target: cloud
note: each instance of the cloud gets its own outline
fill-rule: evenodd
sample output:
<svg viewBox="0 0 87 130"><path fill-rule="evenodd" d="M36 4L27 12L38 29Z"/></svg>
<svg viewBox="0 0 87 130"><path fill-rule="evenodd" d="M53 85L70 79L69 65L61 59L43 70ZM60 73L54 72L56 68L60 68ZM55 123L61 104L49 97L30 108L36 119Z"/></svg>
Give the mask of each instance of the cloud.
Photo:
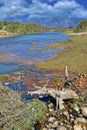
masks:
<svg viewBox="0 0 87 130"><path fill-rule="evenodd" d="M74 1L64 0L65 1L61 0L63 1L59 1L55 4L55 8L60 9L58 8L63 9L69 9L76 8L80 7L80 5Z"/></svg>
<svg viewBox="0 0 87 130"><path fill-rule="evenodd" d="M0 15L1 19L4 19L8 17L15 17L19 15L24 15L28 13L28 8L24 7L25 2L26 1L22 0L22 3L21 0L16 0L12 1L14 0L9 0L9 2L6 0L2 0L4 4L0 9Z"/></svg>
<svg viewBox="0 0 87 130"><path fill-rule="evenodd" d="M26 15L28 19L32 17L66 17L71 18L75 17L80 18L87 18L87 9L85 9L82 5L78 4L75 0L47 0L49 1L45 0L13 0L15 1L11 0L0 0L0 19L7 19L8 17L15 18L15 20L17 16L17 18L21 16L22 16L22 17ZM50 4L47 3L49 2ZM52 4L53 3L55 4Z"/></svg>
<svg viewBox="0 0 87 130"><path fill-rule="evenodd" d="M87 10L86 10L83 8L78 8L76 9L71 12L71 16L69 17L75 17L73 16L80 18L87 18Z"/></svg>

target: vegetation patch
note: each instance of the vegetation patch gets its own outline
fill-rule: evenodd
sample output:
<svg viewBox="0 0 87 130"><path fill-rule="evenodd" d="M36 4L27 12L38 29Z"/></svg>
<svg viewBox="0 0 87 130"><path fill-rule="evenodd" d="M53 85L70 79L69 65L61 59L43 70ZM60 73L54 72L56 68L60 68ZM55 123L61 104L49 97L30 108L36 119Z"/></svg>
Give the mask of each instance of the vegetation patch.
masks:
<svg viewBox="0 0 87 130"><path fill-rule="evenodd" d="M5 75L0 75L0 81L3 81L9 79L9 75L7 74L3 74Z"/></svg>
<svg viewBox="0 0 87 130"><path fill-rule="evenodd" d="M54 50L52 49L63 48L68 49L73 48L72 40L69 39L67 42L61 43L54 43L46 47L45 49L49 50L50 49Z"/></svg>
<svg viewBox="0 0 87 130"><path fill-rule="evenodd" d="M87 32L87 20L83 21L74 29L74 32L78 33L81 32Z"/></svg>
<svg viewBox="0 0 87 130"><path fill-rule="evenodd" d="M50 28L41 26L36 24L28 23L13 22L4 21L0 21L0 38L8 37L20 35L29 34L35 34L43 32L69 32L70 29L64 28Z"/></svg>
<svg viewBox="0 0 87 130"><path fill-rule="evenodd" d="M20 93L16 92L13 91L9 89L5 86L4 87L0 81L0 129L5 130L27 130L25 129L33 130L34 128L35 123L42 123L45 118L45 113L47 112L47 108L45 104L39 100L37 99L33 99L32 102L27 103L23 103L21 100L21 98Z"/></svg>
<svg viewBox="0 0 87 130"><path fill-rule="evenodd" d="M44 103L38 100L39 99L34 99L33 102L32 102L28 104L27 105L25 109L20 113L22 114L19 114L20 120L18 120L16 124L14 122L14 130L18 130L19 128L19 130L29 128L29 130L33 130L34 128L35 123L38 122L39 123L40 122L41 124L41 120L43 122L42 120L44 120L46 111L47 111L47 108Z"/></svg>
<svg viewBox="0 0 87 130"><path fill-rule="evenodd" d="M36 49L32 47L28 49L31 51L34 51Z"/></svg>
<svg viewBox="0 0 87 130"><path fill-rule="evenodd" d="M68 48L65 51L61 52L60 53L58 56L50 60L45 61L47 62L41 62L43 63L36 64L36 66L41 68L44 69L56 70L60 71L58 70L64 71L65 66L67 65L70 72L71 71L77 73L86 73L87 71L87 35L83 35L79 36L75 36L71 37L71 39L67 42L65 42L62 44L61 45L56 43L57 44L53 44L53 45L48 47L47 49L53 49L61 46L62 47Z"/></svg>

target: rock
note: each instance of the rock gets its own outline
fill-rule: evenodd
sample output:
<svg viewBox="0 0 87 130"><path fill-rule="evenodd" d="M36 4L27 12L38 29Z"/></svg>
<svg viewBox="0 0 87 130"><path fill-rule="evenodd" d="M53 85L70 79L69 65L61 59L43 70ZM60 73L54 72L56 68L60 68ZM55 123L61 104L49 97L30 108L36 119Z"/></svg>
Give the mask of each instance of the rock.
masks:
<svg viewBox="0 0 87 130"><path fill-rule="evenodd" d="M50 107L49 112L53 112L55 111L51 108Z"/></svg>
<svg viewBox="0 0 87 130"><path fill-rule="evenodd" d="M74 122L74 118L70 118L70 122Z"/></svg>
<svg viewBox="0 0 87 130"><path fill-rule="evenodd" d="M83 130L81 126L82 125L74 125L73 129L76 130Z"/></svg>
<svg viewBox="0 0 87 130"><path fill-rule="evenodd" d="M78 117L77 119L76 117L76 121L75 119L74 124L77 124L78 122L83 123L85 123L86 125L87 121L85 118Z"/></svg>
<svg viewBox="0 0 87 130"><path fill-rule="evenodd" d="M80 115L78 116L82 118L84 116L82 114L78 114Z"/></svg>
<svg viewBox="0 0 87 130"><path fill-rule="evenodd" d="M48 129L51 130L56 130L54 129Z"/></svg>
<svg viewBox="0 0 87 130"><path fill-rule="evenodd" d="M72 126L71 125L67 125L67 128L68 130L72 130Z"/></svg>
<svg viewBox="0 0 87 130"><path fill-rule="evenodd" d="M83 126L83 130L87 130L86 128L87 128L86 126Z"/></svg>
<svg viewBox="0 0 87 130"><path fill-rule="evenodd" d="M63 122L61 122L60 125L63 125Z"/></svg>
<svg viewBox="0 0 87 130"><path fill-rule="evenodd" d="M73 118L73 115L72 114L68 115L71 117L69 118Z"/></svg>
<svg viewBox="0 0 87 130"><path fill-rule="evenodd" d="M62 126L58 126L57 129L58 130L67 130L66 127Z"/></svg>
<svg viewBox="0 0 87 130"><path fill-rule="evenodd" d="M69 115L67 111L65 111L64 110L63 115L68 116Z"/></svg>
<svg viewBox="0 0 87 130"><path fill-rule="evenodd" d="M83 107L81 108L83 116L86 117L87 117L87 107Z"/></svg>
<svg viewBox="0 0 87 130"><path fill-rule="evenodd" d="M74 108L74 110L78 113L80 113L79 109L76 105Z"/></svg>
<svg viewBox="0 0 87 130"><path fill-rule="evenodd" d="M66 120L64 120L64 123L68 124L70 123Z"/></svg>
<svg viewBox="0 0 87 130"><path fill-rule="evenodd" d="M52 125L51 127L53 128L57 128L58 126L58 121L55 121Z"/></svg>
<svg viewBox="0 0 87 130"><path fill-rule="evenodd" d="M43 128L42 130L47 130L47 128Z"/></svg>
<svg viewBox="0 0 87 130"><path fill-rule="evenodd" d="M45 124L45 127L48 129L51 127L47 124Z"/></svg>
<svg viewBox="0 0 87 130"><path fill-rule="evenodd" d="M47 113L46 116L49 117L49 113Z"/></svg>
<svg viewBox="0 0 87 130"><path fill-rule="evenodd" d="M60 112L60 116L61 115L64 113Z"/></svg>
<svg viewBox="0 0 87 130"><path fill-rule="evenodd" d="M70 119L69 114L67 117L67 121L71 120Z"/></svg>
<svg viewBox="0 0 87 130"><path fill-rule="evenodd" d="M48 106L49 108L53 108L53 103L50 103Z"/></svg>
<svg viewBox="0 0 87 130"><path fill-rule="evenodd" d="M49 127L47 128L51 128L52 124L52 123L49 122Z"/></svg>
<svg viewBox="0 0 87 130"><path fill-rule="evenodd" d="M48 120L48 122L53 123L56 119L54 117L50 117Z"/></svg>

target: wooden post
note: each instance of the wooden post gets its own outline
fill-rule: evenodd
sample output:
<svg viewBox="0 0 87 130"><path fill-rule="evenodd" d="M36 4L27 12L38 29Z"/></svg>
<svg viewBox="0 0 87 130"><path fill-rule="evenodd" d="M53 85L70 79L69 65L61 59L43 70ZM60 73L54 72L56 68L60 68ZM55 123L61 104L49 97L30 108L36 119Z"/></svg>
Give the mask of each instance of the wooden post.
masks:
<svg viewBox="0 0 87 130"><path fill-rule="evenodd" d="M68 79L69 75L68 74L68 68L66 64L65 71L65 79Z"/></svg>

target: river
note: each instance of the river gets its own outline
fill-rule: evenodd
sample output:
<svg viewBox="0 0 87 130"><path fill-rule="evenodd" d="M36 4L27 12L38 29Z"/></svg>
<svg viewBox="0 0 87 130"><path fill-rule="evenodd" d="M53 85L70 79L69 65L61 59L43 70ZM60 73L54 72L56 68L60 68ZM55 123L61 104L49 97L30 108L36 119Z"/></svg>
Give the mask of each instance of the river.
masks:
<svg viewBox="0 0 87 130"><path fill-rule="evenodd" d="M44 32L46 33L32 34L20 36L17 36L9 38L6 38L0 39L0 70L0 74L7 73L12 71L19 70L20 68L18 64L18 63L27 64L31 64L45 61L46 60L50 59L56 56L58 52L65 50L62 48L48 50L45 48L53 43L61 43L62 45L62 42L67 41L69 37L62 33L56 32Z"/></svg>

